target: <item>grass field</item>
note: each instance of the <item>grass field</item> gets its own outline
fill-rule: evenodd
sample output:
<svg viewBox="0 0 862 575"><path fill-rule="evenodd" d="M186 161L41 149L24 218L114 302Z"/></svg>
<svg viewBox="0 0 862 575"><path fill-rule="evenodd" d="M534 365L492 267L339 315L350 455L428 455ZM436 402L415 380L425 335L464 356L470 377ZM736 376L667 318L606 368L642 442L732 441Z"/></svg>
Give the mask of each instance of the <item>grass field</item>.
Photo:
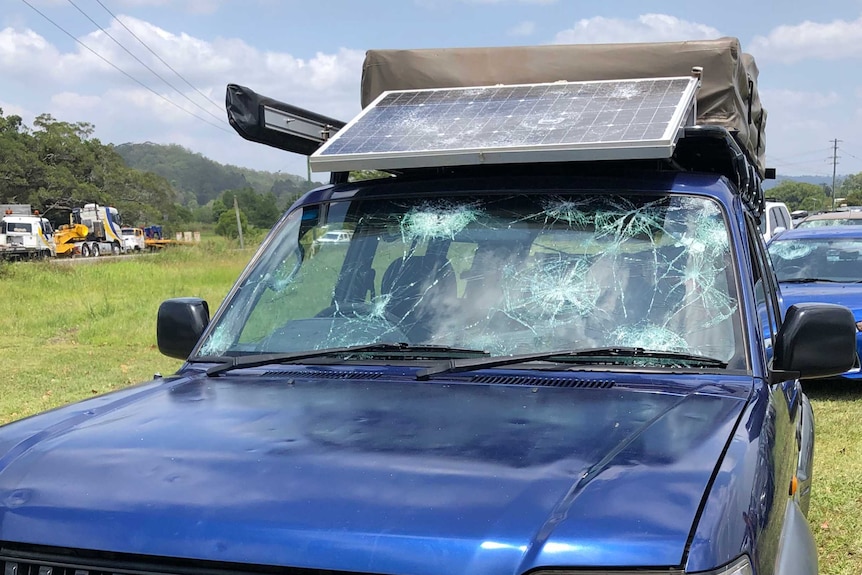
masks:
<svg viewBox="0 0 862 575"><path fill-rule="evenodd" d="M0 418L3 423L79 399L150 379L157 372L165 374L174 372L182 362L160 355L155 345L155 325L158 306L164 299L183 296L199 296L207 300L213 312L252 255L252 250L238 251L216 239L192 248L172 248L159 253L120 259L0 263L0 283L3 295L0 302Z"/></svg>
<svg viewBox="0 0 862 575"><path fill-rule="evenodd" d="M238 251L228 244L214 239L194 248L174 248L158 254L114 260L92 260L73 264L50 261L0 265L0 283L3 295L0 307L0 424L83 398L153 378L153 373L171 374L182 362L163 357L155 347L155 321L159 302L171 297L198 296L207 299L213 312L252 255L252 250ZM862 386L810 383L805 386L814 406L817 432L814 486L809 517L820 552L820 573L824 575L859 575L862 569Z"/></svg>

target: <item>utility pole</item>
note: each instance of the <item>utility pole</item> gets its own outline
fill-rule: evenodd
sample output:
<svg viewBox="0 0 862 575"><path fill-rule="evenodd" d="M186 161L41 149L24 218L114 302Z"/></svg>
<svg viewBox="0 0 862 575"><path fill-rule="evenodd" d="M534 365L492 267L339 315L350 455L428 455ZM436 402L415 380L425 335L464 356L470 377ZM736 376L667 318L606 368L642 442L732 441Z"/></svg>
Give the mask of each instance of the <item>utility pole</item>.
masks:
<svg viewBox="0 0 862 575"><path fill-rule="evenodd" d="M240 244L240 249L244 249L243 233L242 231L240 213L236 196L234 196L234 207L236 216L238 232L238 236Z"/></svg>
<svg viewBox="0 0 862 575"><path fill-rule="evenodd" d="M832 206L831 211L835 211L836 185L836 176L837 158L838 160L837 151L837 146L839 141L836 137L833 141L832 172Z"/></svg>

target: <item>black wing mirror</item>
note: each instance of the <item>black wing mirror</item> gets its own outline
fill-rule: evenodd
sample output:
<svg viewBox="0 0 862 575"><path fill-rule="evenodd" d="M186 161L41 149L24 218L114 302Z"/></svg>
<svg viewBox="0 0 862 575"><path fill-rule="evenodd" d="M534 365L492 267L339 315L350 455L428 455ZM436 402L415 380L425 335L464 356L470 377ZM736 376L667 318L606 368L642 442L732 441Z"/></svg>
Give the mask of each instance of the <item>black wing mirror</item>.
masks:
<svg viewBox="0 0 862 575"><path fill-rule="evenodd" d="M848 308L838 305L819 303L803 303L792 305L787 311L784 322L776 337L772 367L770 374L770 382L774 383L793 377L804 379L811 379L837 376L853 368L857 361L855 320L852 313Z"/></svg>
<svg viewBox="0 0 862 575"><path fill-rule="evenodd" d="M201 298L188 297L165 300L159 307L157 319L157 337L158 347L161 353L167 356L179 359L186 359L191 353L209 322L209 308L207 302Z"/></svg>

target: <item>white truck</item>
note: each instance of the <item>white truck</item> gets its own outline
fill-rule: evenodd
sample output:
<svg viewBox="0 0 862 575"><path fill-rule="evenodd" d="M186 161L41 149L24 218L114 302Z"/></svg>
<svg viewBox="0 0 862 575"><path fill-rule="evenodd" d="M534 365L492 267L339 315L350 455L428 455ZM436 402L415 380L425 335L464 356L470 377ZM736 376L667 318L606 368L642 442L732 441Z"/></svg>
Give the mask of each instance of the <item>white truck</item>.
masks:
<svg viewBox="0 0 862 575"><path fill-rule="evenodd" d="M126 252L140 252L146 249L146 239L144 229L137 227L124 227L121 229L123 240L123 247Z"/></svg>
<svg viewBox="0 0 862 575"><path fill-rule="evenodd" d="M5 204L0 207L3 214L0 224L0 257L7 259L27 259L53 257L56 253L53 237L54 231L49 221L37 211L33 211L29 204Z"/></svg>

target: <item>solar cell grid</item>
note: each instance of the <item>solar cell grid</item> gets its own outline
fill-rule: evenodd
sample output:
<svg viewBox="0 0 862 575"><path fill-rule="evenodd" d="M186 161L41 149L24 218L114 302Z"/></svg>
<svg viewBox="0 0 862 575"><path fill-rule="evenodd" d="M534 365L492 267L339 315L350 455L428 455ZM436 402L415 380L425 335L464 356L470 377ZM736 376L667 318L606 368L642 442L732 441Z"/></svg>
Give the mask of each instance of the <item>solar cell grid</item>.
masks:
<svg viewBox="0 0 862 575"><path fill-rule="evenodd" d="M341 130L312 156L312 167L321 170L414 167L425 165L452 165L486 162L490 153L493 161L543 161L541 153L552 151L551 161L560 161L560 151L570 151L570 159L577 159L576 150L589 150L591 160L604 148L612 156L627 148L638 148L644 153L670 155L679 128L692 104L697 79L683 77L599 82L587 82L403 91L385 93L356 119Z"/></svg>

